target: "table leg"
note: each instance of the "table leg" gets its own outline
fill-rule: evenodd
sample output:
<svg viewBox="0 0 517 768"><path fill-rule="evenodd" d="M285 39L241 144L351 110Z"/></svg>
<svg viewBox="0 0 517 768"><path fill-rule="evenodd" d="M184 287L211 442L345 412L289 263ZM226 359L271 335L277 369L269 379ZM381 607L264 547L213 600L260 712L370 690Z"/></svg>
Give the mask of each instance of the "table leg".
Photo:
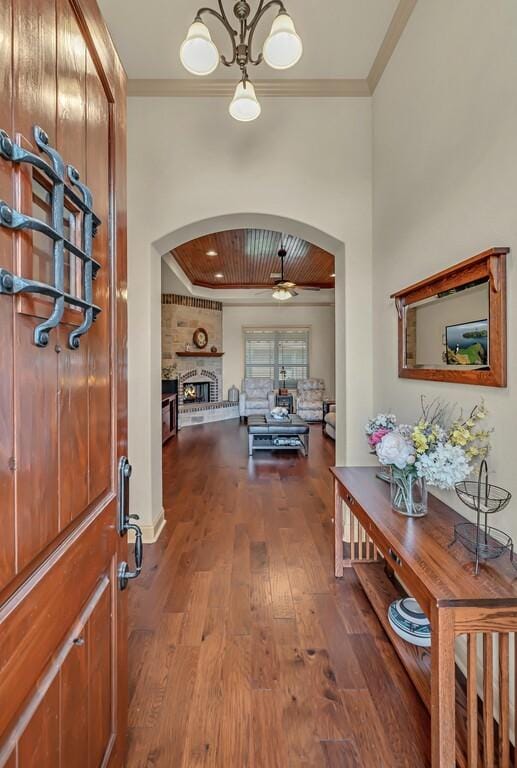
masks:
<svg viewBox="0 0 517 768"><path fill-rule="evenodd" d="M248 434L248 455L251 456L252 456L253 452L253 442L254 438L253 434Z"/></svg>
<svg viewBox="0 0 517 768"><path fill-rule="evenodd" d="M334 529L335 535L334 539L335 559L335 577L343 577L343 534L344 530L343 519L343 504L342 499L338 491L338 484L336 480L334 480Z"/></svg>
<svg viewBox="0 0 517 768"><path fill-rule="evenodd" d="M309 433L307 433L304 437L305 456L308 456L309 452Z"/></svg>
<svg viewBox="0 0 517 768"><path fill-rule="evenodd" d="M455 648L454 613L452 609L433 607L431 613L432 642L431 651L431 730L432 768L455 768L456 763L455 704Z"/></svg>

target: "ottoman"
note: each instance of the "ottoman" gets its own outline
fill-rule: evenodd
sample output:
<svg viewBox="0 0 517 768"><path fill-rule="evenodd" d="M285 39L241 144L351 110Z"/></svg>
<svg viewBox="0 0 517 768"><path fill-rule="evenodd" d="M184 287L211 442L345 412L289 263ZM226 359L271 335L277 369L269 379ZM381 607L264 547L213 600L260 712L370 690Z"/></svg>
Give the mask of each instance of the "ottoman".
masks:
<svg viewBox="0 0 517 768"><path fill-rule="evenodd" d="M287 420L277 420L267 415L250 415L248 419L248 453L251 457L255 450L301 450L304 456L308 456L309 444L309 425L300 416L292 415Z"/></svg>

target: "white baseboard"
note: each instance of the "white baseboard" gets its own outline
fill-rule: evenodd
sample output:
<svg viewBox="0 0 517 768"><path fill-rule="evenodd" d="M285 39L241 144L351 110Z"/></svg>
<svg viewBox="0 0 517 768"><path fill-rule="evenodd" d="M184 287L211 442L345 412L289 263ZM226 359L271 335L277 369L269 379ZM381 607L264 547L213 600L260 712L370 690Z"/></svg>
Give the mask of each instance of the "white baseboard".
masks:
<svg viewBox="0 0 517 768"><path fill-rule="evenodd" d="M166 520L164 516L163 506L160 514L152 524L146 525L140 525L142 532L143 544L151 544L156 542L161 534L166 524ZM134 543L134 535L131 531L128 538L130 543Z"/></svg>

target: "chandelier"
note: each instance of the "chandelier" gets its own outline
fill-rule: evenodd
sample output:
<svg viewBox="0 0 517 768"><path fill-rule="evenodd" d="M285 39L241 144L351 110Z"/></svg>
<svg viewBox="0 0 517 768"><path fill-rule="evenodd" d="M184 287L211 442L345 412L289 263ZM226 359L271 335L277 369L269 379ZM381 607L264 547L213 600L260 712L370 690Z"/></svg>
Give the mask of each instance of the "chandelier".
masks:
<svg viewBox="0 0 517 768"><path fill-rule="evenodd" d="M272 68L282 70L292 67L300 60L303 50L302 42L296 31L294 25L281 0L260 0L255 14L251 17L251 5L245 0L238 0L233 7L233 12L237 20L237 31L232 27L224 8L222 0L218 0L219 11L207 7L199 9L180 48L180 58L183 65L191 74L202 76L211 74L217 67L220 61L226 68L235 65L240 68L241 76L229 108L230 115L237 120L247 122L256 119L260 114L261 108L256 96L255 89L248 77L248 65L258 66L263 60ZM232 49L231 57L220 55L203 20L204 15L211 15L220 22L229 34ZM256 30L264 15L274 7L278 7L278 12L261 52L254 55L253 41Z"/></svg>

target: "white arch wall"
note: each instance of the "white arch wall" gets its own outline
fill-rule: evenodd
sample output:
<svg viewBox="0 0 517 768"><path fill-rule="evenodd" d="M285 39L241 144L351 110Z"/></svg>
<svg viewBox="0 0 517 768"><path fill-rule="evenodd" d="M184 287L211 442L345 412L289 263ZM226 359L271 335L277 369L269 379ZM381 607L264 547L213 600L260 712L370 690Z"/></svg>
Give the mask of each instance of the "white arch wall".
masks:
<svg viewBox="0 0 517 768"><path fill-rule="evenodd" d="M372 237L371 99L263 99L263 115L257 123L243 126L229 119L224 99L130 98L128 114L128 236L129 378L129 450L134 469L132 484L132 508L141 514L147 540L155 537L161 525L160 310L160 255L179 243L220 228L254 226L288 230L336 253L336 398L338 402L338 427L337 462L351 464L368 462L361 430L372 405L371 241Z"/></svg>

